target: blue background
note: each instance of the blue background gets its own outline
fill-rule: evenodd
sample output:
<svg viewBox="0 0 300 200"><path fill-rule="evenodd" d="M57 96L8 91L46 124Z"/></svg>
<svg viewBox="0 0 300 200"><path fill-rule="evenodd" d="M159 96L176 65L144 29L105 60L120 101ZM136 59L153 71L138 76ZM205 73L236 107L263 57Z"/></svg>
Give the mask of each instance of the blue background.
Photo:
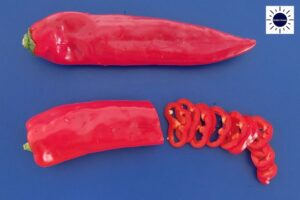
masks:
<svg viewBox="0 0 300 200"><path fill-rule="evenodd" d="M300 73L299 59L300 45L298 15L299 1L272 1L213 0L205 1L155 0L85 1L79 0L65 1L9 0L1 3L0 34L0 92L0 199L152 199L281 199L285 198L300 199L299 181L300 177L299 113L300 109L299 103L300 99L299 83ZM219 105L228 110L238 110L243 113L261 115L273 123L275 131L271 144L276 151L276 161L279 167L279 174L269 186L264 186L258 183L248 153L234 156L220 149L205 148L200 150L193 149L188 146L180 149L173 149L167 144L155 147L117 150L89 155L49 168L40 168L36 166L30 153L22 150L22 145L26 140L25 122L30 117L50 107L61 104L94 100L111 99L147 99L152 101L158 110L164 135L168 126L162 114L166 103L185 96L193 101ZM194 67L91 67L64 67L49 63L33 56L21 46L21 40L28 27L34 22L54 12L71 10L95 13L123 13L158 17L204 25L237 35L257 39L257 47L243 56L213 65ZM277 5L295 5L295 35L265 35L265 6L270 4Z"/></svg>

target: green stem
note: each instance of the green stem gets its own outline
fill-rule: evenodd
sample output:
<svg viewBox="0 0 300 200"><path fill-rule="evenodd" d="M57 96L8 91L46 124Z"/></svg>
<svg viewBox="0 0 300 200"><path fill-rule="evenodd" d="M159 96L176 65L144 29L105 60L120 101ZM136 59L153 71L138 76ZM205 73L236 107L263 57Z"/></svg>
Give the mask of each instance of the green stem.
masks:
<svg viewBox="0 0 300 200"><path fill-rule="evenodd" d="M24 35L22 41L22 45L27 49L31 51L32 53L34 52L35 44L31 37L30 31L29 31L25 34Z"/></svg>
<svg viewBox="0 0 300 200"><path fill-rule="evenodd" d="M31 152L32 151L30 147L29 143L25 143L24 145L23 143L23 149L26 151L30 151Z"/></svg>

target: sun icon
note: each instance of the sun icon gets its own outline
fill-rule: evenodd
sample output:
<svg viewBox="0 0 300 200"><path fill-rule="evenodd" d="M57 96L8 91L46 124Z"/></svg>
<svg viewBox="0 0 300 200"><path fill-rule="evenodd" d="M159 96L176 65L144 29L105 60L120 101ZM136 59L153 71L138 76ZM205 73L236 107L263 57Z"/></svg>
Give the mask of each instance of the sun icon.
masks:
<svg viewBox="0 0 300 200"><path fill-rule="evenodd" d="M266 33L269 34L294 34L294 7L292 6L266 6Z"/></svg>

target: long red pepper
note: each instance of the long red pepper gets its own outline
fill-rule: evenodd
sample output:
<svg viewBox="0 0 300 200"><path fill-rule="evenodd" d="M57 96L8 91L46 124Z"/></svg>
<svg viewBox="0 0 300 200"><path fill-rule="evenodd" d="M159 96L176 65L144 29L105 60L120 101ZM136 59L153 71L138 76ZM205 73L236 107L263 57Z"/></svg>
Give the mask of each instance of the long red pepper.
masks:
<svg viewBox="0 0 300 200"><path fill-rule="evenodd" d="M240 55L255 46L255 40L242 38L202 26L155 18L123 15L95 15L77 12L61 12L49 16L37 22L30 27L28 32L23 39L23 46L31 50L36 55L55 63L67 65L176 65L197 65L213 63L228 59Z"/></svg>
<svg viewBox="0 0 300 200"><path fill-rule="evenodd" d="M58 106L35 116L26 123L28 143L24 144L24 149L32 151L36 163L40 166L45 167L54 165L86 154L119 148L143 146L163 144L163 138L157 113L155 109L151 103L147 101L97 101L93 102L81 103Z"/></svg>

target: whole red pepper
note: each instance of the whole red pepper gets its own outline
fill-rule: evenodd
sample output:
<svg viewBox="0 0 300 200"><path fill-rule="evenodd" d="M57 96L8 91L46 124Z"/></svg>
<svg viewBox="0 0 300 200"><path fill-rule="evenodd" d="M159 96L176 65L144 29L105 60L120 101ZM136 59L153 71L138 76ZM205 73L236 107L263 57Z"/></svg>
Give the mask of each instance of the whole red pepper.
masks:
<svg viewBox="0 0 300 200"><path fill-rule="evenodd" d="M163 138L157 113L155 109L151 103L147 101L96 101L94 102L81 103L58 106L33 117L26 123L28 143L24 144L24 149L32 151L36 164L43 167L51 166L86 154L119 148L143 146L163 144Z"/></svg>
<svg viewBox="0 0 300 200"><path fill-rule="evenodd" d="M55 63L67 65L176 65L197 65L213 63L228 59L239 55L254 47L256 43L255 40L241 38L206 27L156 18L121 15L95 15L77 12L61 12L49 16L37 22L30 27L28 32L23 39L23 46L31 50L36 55Z"/></svg>

